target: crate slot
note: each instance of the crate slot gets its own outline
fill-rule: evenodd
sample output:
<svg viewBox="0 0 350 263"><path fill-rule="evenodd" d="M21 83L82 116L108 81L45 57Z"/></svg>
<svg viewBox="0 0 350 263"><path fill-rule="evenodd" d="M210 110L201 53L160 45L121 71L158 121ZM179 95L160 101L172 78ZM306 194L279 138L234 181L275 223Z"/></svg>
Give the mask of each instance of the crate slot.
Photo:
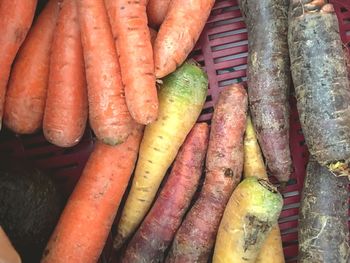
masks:
<svg viewBox="0 0 350 263"><path fill-rule="evenodd" d="M248 79L245 77L241 77L243 78L231 79L230 79L222 81L219 82L219 87L223 87L234 84L239 83L245 82Z"/></svg>
<svg viewBox="0 0 350 263"><path fill-rule="evenodd" d="M214 53L214 51L218 51L230 48L241 46L248 45L248 40L240 40L232 42L228 43L225 43L220 45L212 46L211 49Z"/></svg>
<svg viewBox="0 0 350 263"><path fill-rule="evenodd" d="M223 32L217 32L219 33L214 32L210 35L209 36L209 40L211 40L215 39L229 36L236 35L244 33L247 33L247 29L241 27L237 27L238 29L231 30L227 30ZM218 29L217 31L219 31Z"/></svg>
<svg viewBox="0 0 350 263"><path fill-rule="evenodd" d="M247 69L247 65L245 64L243 65L241 65L230 67L223 69L216 70L216 74L219 75L235 72L245 70Z"/></svg>
<svg viewBox="0 0 350 263"><path fill-rule="evenodd" d="M207 28L212 28L225 25L231 24L244 21L244 19L239 12L237 16L237 12L231 12L233 13L228 13L214 21L209 21L207 25L209 27Z"/></svg>

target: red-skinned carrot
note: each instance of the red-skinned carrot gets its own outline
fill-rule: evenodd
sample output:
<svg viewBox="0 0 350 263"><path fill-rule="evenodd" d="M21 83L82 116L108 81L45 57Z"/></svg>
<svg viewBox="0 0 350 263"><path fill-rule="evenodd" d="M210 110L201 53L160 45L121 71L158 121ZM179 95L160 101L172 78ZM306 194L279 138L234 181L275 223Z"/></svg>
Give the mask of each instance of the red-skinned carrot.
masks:
<svg viewBox="0 0 350 263"><path fill-rule="evenodd" d="M110 146L98 141L70 198L64 210L45 250L42 261L44 263L56 263L60 262L65 263L69 262L82 263L97 262L109 233L119 205L126 188L134 167L142 134L143 127L139 125L135 125L132 132L124 143L114 146Z"/></svg>
<svg viewBox="0 0 350 263"><path fill-rule="evenodd" d="M35 22L19 51L11 73L6 96L5 103L4 122L6 126L15 132L21 134L29 134L34 132L41 128L44 112L47 91L50 59L50 52L60 6L59 0L50 0Z"/></svg>
<svg viewBox="0 0 350 263"><path fill-rule="evenodd" d="M83 54L80 36L80 32L77 14L76 0L64 0L59 16L56 28L51 51L50 68L47 97L46 102L43 124L43 128L44 134L47 140L56 145L62 147L70 147L78 143L84 132L87 119L87 98L86 85Z"/></svg>
<svg viewBox="0 0 350 263"><path fill-rule="evenodd" d="M1 128L6 89L11 69L11 66L19 49L23 42L29 30L33 20L35 9L37 4L37 0L29 0L25 1L21 0L13 0L9 1L0 1L0 47L1 45L0 54L0 63L1 67L0 76L0 128Z"/></svg>
<svg viewBox="0 0 350 263"><path fill-rule="evenodd" d="M77 0L78 6L78 14L80 25L88 89L89 111L89 120L92 128L97 137L104 142L111 145L122 143L131 132L132 119L126 105L123 86L121 80L119 63L114 41L109 20L104 1L86 0Z"/></svg>
<svg viewBox="0 0 350 263"><path fill-rule="evenodd" d="M147 24L146 6L147 0L130 1L126 0L105 0L111 22L113 34L116 41L121 69L122 78L125 88L125 96L128 108L135 121L142 124L149 124L156 120L158 113L158 101L156 85L156 81L154 73L154 64L150 33Z"/></svg>
<svg viewBox="0 0 350 263"><path fill-rule="evenodd" d="M122 262L162 262L164 258L164 252L170 244L174 236L177 229L180 225L183 217L190 204L192 198L197 188L201 175L208 142L209 130L207 123L201 123L195 125L187 137L178 154L171 172L168 179L157 200L129 244L124 256Z"/></svg>
<svg viewBox="0 0 350 263"><path fill-rule="evenodd" d="M234 189L240 181L243 167L243 137L246 124L247 102L247 95L242 85L237 84L223 90L220 95L218 102L214 110L206 162L206 175L203 187L199 197L191 209L177 232L168 256L166 262L207 262L211 251L214 245L216 235L224 209Z"/></svg>

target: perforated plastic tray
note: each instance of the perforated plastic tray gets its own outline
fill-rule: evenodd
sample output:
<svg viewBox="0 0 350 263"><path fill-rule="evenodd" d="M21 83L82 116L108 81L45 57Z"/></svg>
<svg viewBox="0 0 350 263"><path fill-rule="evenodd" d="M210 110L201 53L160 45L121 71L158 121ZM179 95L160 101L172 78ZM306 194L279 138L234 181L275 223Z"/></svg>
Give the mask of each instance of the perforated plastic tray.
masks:
<svg viewBox="0 0 350 263"><path fill-rule="evenodd" d="M236 0L217 0L204 30L191 56L203 66L209 77L209 92L205 106L199 119L210 123L214 105L222 88L233 83L246 81L246 66L248 50L247 41L247 31ZM77 146L67 149L58 148L48 143L41 133L25 136L17 136L5 130L1 132L0 141L0 152L18 157L25 157L30 159L40 168L50 173L60 186L67 196L72 190L82 171L92 149L94 140L91 131L87 129L82 140ZM283 192L284 206L279 221L282 237L285 256L287 262L295 262L298 253L297 238L298 210L308 156L308 153L299 122L295 99L292 94L290 100L291 107L290 130L290 144L294 168L295 170L289 184ZM350 48L350 0L331 0L334 6L339 19L340 33L345 46ZM103 263L108 257L111 242L107 242L106 249L100 258Z"/></svg>

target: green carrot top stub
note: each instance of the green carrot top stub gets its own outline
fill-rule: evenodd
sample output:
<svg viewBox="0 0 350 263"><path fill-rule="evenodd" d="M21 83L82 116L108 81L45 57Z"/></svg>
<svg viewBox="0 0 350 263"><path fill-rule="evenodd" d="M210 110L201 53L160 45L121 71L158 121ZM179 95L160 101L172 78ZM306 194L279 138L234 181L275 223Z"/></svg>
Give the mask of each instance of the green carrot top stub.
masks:
<svg viewBox="0 0 350 263"><path fill-rule="evenodd" d="M203 104L203 98L205 99L207 92L208 83L208 79L207 75L195 62L191 61L187 61L173 73L169 75L163 79L163 84L160 89L159 96L161 97L165 95L171 97L175 97L182 100L183 102L195 104Z"/></svg>

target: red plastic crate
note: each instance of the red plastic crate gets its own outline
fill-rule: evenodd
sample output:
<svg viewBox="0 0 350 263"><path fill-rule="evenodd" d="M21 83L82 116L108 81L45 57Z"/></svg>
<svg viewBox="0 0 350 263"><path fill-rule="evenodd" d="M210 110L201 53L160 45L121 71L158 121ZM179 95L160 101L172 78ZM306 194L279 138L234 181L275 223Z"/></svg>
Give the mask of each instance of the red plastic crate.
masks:
<svg viewBox="0 0 350 263"><path fill-rule="evenodd" d="M246 81L246 67L248 51L247 40L247 31L236 0L217 0L202 34L191 56L203 66L209 76L209 90L207 99L199 121L205 121L210 123L214 105L222 88L233 83ZM71 192L82 171L92 149L94 138L92 132L87 129L81 142L73 148L64 149L52 145L47 142L41 133L23 136L17 136L7 131L2 131L0 138L0 152L17 157L25 157L30 159L40 168L50 173L67 195ZM290 130L290 146L295 170L288 185L282 194L284 198L284 206L279 221L281 231L286 262L296 262L298 251L297 232L299 205L307 161L309 156L300 125L297 111L295 98L291 95L290 101L291 107ZM350 49L350 0L331 0L338 15L341 37L345 45ZM101 262L105 262L110 252L110 242L109 241L101 258Z"/></svg>

